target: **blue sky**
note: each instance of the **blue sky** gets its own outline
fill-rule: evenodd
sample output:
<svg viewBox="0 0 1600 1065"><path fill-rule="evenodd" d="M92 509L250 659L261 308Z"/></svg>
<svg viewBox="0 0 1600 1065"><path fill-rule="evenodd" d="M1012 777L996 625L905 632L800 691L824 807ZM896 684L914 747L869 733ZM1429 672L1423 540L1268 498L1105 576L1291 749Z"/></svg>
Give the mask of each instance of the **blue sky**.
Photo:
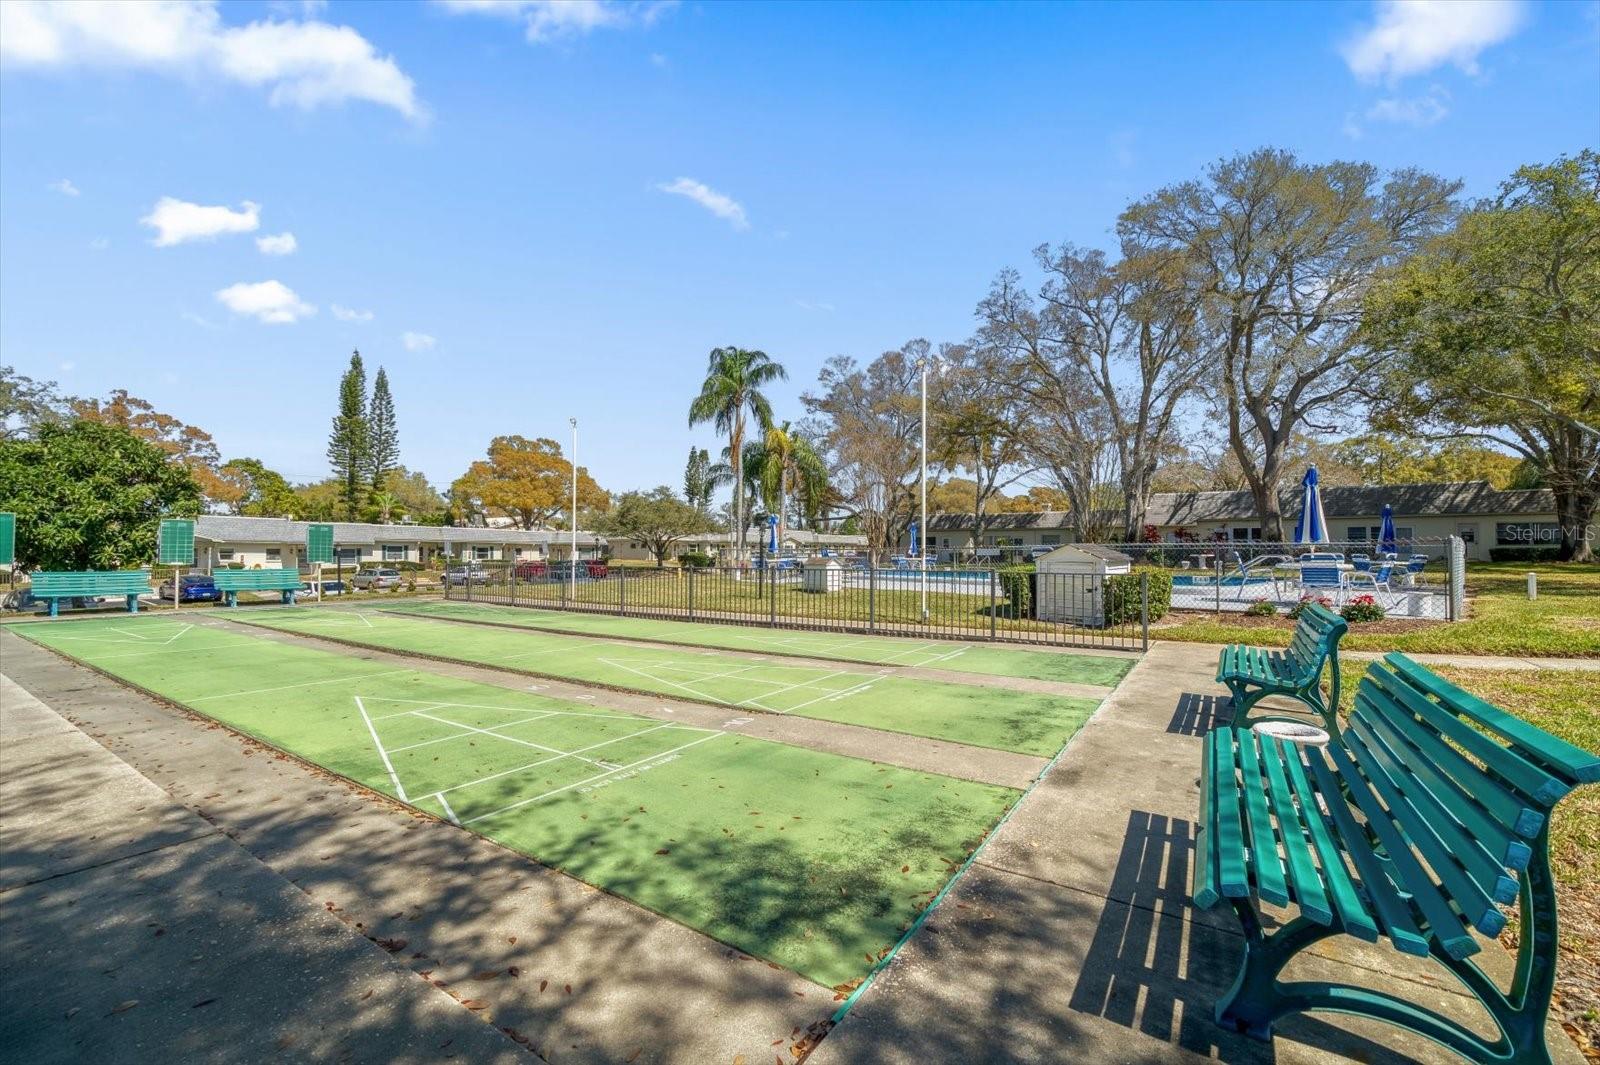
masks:
<svg viewBox="0 0 1600 1065"><path fill-rule="evenodd" d="M352 348L387 368L396 394L404 462L444 487L499 433L566 438L568 416L581 419L581 459L610 490L680 482L687 447L717 441L684 419L710 347L760 347L788 366L792 380L772 395L781 417L800 417L799 394L834 353L868 359L913 337L961 340L991 277L1044 241L1106 244L1117 212L1133 197L1199 173L1214 158L1269 144L1315 159L1353 158L1438 171L1485 195L1517 165L1596 145L1600 131L1600 6L1594 3L1441 5L509 4L333 4L3 5L0 29L0 358L84 396L124 387L214 434L226 457L257 456L295 480L319 478L339 374Z"/></svg>

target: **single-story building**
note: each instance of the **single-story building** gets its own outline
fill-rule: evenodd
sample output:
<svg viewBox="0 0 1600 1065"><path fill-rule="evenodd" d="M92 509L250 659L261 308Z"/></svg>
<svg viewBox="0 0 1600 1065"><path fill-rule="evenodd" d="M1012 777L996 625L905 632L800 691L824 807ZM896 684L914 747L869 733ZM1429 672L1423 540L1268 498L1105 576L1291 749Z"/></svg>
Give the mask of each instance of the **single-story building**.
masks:
<svg viewBox="0 0 1600 1065"><path fill-rule="evenodd" d="M442 558L467 557L484 561L565 559L571 551L571 533L564 531L334 522L334 545L339 564L354 567L364 563L432 563ZM284 518L202 515L195 520L196 565L206 570L242 565L247 568L303 567L309 522ZM577 534L577 552L579 559L601 557L608 543L603 536L580 530Z"/></svg>
<svg viewBox="0 0 1600 1065"><path fill-rule="evenodd" d="M1392 505L1398 541L1417 541L1418 550L1441 555L1443 542L1452 535L1463 538L1468 558L1485 561L1496 546L1559 546L1560 534L1553 493L1547 489L1498 490L1482 480L1383 486L1324 486L1321 493L1330 535L1335 542L1372 543L1378 539L1383 504ZM974 520L972 514L930 514L928 547L943 559L954 557L1002 558L1028 554L1034 546L1070 543L1078 538L1071 514L1064 511L988 514L980 541L973 543ZM1253 497L1249 491L1201 491L1153 494L1146 521L1160 540L1168 542L1242 542L1263 540ZM1300 489L1297 483L1283 488L1280 503L1290 535L1300 509ZM901 536L901 551L910 550L909 536Z"/></svg>
<svg viewBox="0 0 1600 1065"><path fill-rule="evenodd" d="M825 550L841 553L865 552L868 540L864 535L786 528L780 543L781 554L789 556L814 556ZM683 537L673 545L671 556L692 552L707 553L721 560L730 559L733 551L732 536L727 532L710 532ZM629 560L654 560L654 555L646 542L613 538L609 545L614 558ZM766 529L752 527L747 534L746 547L751 557L759 556L762 544L767 543L769 534Z"/></svg>

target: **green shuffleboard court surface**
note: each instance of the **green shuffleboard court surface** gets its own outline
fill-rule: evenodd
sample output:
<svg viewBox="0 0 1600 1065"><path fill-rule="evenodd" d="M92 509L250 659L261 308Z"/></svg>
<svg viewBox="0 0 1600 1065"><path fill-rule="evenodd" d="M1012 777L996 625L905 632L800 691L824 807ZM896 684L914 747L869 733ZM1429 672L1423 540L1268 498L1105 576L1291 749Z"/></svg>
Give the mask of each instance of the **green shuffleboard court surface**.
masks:
<svg viewBox="0 0 1600 1065"><path fill-rule="evenodd" d="M633 645L591 637L518 630L369 611L298 609L253 611L239 621L285 631L327 637L397 652L424 654L586 683L721 704L740 709L799 715L1043 757L1054 756L1095 710L1099 700L891 676L864 666L793 659L757 662L725 652L680 647Z"/></svg>
<svg viewBox="0 0 1600 1065"><path fill-rule="evenodd" d="M877 665L925 667L969 673L1115 687L1134 663L1130 658L1045 651L945 640L931 641L862 634L794 631L761 627L652 619L533 608L437 601L395 604L387 610L589 635L679 643L692 646L818 658Z"/></svg>
<svg viewBox="0 0 1600 1065"><path fill-rule="evenodd" d="M14 632L374 789L462 825L560 870L832 988L855 981L893 944L1021 793L1011 790L742 736L736 730L700 729L371 661L290 642L171 620L104 619L14 626Z"/></svg>

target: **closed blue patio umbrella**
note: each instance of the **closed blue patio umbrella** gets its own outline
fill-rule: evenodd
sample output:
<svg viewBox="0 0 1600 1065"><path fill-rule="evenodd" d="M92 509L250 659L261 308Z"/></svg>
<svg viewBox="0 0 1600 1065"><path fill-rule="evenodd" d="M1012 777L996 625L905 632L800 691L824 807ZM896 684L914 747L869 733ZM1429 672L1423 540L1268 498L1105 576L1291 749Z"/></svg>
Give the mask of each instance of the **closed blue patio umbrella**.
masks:
<svg viewBox="0 0 1600 1065"><path fill-rule="evenodd" d="M1330 540L1320 494L1318 472L1313 464L1308 469L1302 481L1303 488L1301 513L1296 525L1295 544L1326 544Z"/></svg>
<svg viewBox="0 0 1600 1065"><path fill-rule="evenodd" d="M1386 503L1383 507L1382 512L1379 542L1379 551L1384 554L1397 555L1397 539L1393 516L1392 506Z"/></svg>

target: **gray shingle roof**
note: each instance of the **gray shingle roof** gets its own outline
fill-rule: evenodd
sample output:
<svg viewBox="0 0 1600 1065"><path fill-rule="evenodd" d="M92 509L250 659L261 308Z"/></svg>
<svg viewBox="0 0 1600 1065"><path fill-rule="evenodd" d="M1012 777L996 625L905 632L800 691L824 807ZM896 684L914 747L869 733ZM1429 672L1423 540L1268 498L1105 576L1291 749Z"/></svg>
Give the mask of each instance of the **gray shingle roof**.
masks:
<svg viewBox="0 0 1600 1065"><path fill-rule="evenodd" d="M340 546L358 546L386 543L460 544L465 543L511 544L528 546L567 542L571 533L551 530L353 523L335 522L334 543ZM223 543L266 543L301 544L305 542L309 523L284 518L202 515L196 521L196 538ZM605 538L580 529L577 535L579 546L604 545Z"/></svg>
<svg viewBox="0 0 1600 1065"><path fill-rule="evenodd" d="M1472 481L1380 486L1331 486L1321 489L1324 511L1328 518L1377 517L1385 503L1392 505L1397 518L1504 514L1513 515L1547 513L1555 511L1554 494L1547 489L1497 490L1482 480ZM1150 524L1179 526L1209 521L1254 520L1257 515L1253 497L1249 491L1212 491L1153 494L1147 520ZM1283 514L1297 514L1300 507L1300 486L1294 485L1279 492Z"/></svg>

